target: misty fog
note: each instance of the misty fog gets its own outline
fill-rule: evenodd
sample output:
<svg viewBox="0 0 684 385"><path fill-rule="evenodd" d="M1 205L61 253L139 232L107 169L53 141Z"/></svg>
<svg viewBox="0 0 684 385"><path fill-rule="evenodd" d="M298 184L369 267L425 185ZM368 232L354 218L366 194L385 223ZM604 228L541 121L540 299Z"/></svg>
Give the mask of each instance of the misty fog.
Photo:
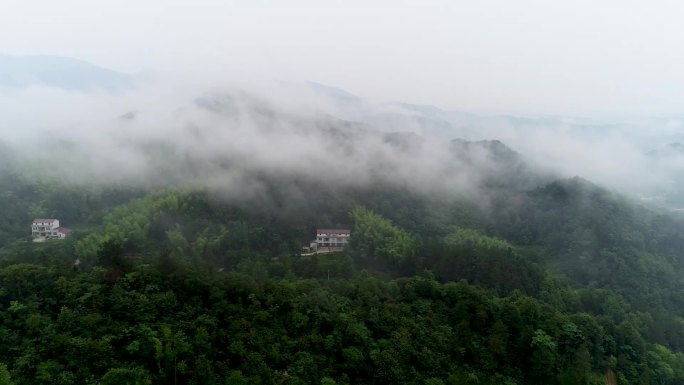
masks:
<svg viewBox="0 0 684 385"><path fill-rule="evenodd" d="M254 193L261 188L255 176L288 177L341 186L364 186L379 182L408 187L418 192L478 196L478 187L492 161L486 153L473 163L460 160L451 153L451 140L499 140L521 155L528 166L564 177L578 176L648 202L663 203L683 188L679 172L684 164L684 153L669 144L684 140L682 119L648 118L615 120L572 117L484 115L397 102L369 102L351 92L316 83L262 80L255 82L198 79L179 82L164 76L126 89L94 88L72 90L38 83L30 86L6 86L0 89L0 134L6 151L11 148L22 164L50 176L77 182L135 181L154 185L196 183L216 187L234 196Z"/></svg>

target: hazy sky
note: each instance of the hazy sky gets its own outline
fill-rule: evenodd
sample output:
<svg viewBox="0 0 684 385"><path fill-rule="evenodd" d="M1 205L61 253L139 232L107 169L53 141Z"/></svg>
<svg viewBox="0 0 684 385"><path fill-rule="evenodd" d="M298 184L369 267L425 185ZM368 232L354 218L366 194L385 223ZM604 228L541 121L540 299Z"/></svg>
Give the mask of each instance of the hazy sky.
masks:
<svg viewBox="0 0 684 385"><path fill-rule="evenodd" d="M151 69L237 77L252 76L315 81L335 85L374 100L400 100L466 110L529 113L596 115L684 114L684 3L677 1L592 0L554 1L507 0L449 1L331 1L309 0L271 1L218 1L205 0L181 1L3 0L0 15L0 54L50 54L81 58L109 68L130 72Z"/></svg>

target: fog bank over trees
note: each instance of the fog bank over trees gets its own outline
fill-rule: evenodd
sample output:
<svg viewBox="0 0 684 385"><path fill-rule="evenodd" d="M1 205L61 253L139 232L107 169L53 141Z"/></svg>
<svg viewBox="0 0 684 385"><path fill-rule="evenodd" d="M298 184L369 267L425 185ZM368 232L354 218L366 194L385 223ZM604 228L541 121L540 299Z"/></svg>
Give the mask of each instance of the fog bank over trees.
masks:
<svg viewBox="0 0 684 385"><path fill-rule="evenodd" d="M667 118L601 120L569 117L485 115L444 110L437 107L395 102L370 102L347 91L314 82L186 79L180 82L160 74L142 79L102 70L88 72L91 83L77 88L54 84L10 84L0 89L1 132L6 152L10 150L33 170L50 161L46 174L81 182L124 180L156 184L200 183L221 188L236 196L262 188L254 175L289 176L345 186L360 186L385 181L428 193L454 193L477 196L484 175L498 166L487 151L475 156L477 161L465 162L453 153L453 140L498 140L519 154L528 168L565 177L579 176L645 201L676 207L683 184L684 154L675 143L684 142L681 119ZM112 83L114 78L122 81L121 88ZM91 74L105 74L102 80Z"/></svg>

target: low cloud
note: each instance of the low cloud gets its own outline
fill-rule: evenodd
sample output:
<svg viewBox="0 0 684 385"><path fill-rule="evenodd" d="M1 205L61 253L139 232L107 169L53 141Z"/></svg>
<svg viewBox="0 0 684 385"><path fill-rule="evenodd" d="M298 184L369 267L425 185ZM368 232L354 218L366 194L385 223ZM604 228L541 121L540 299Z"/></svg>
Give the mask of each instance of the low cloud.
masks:
<svg viewBox="0 0 684 385"><path fill-rule="evenodd" d="M2 136L17 152L27 167L42 169L45 174L80 183L125 181L155 185L198 183L219 189L232 196L257 193L263 187L258 180L293 178L334 186L355 188L384 183L406 187L422 193L473 194L481 176L471 166L454 159L448 142L437 138L425 138L409 133L391 134L391 127L377 128L340 119L332 115L336 107L318 96L307 87L236 89L218 89L200 92L194 87L172 87L164 89L150 87L123 94L74 92L42 88L21 89L2 94Z"/></svg>
<svg viewBox="0 0 684 385"><path fill-rule="evenodd" d="M76 183L109 182L132 182L158 186L195 183L219 189L231 197L258 194L265 189L262 180L299 180L327 185L354 188L381 183L404 187L419 193L481 197L483 179L496 176L495 169L507 166L487 153L473 156L467 161L455 155L451 139L499 139L523 155L532 168L568 177L578 175L597 183L635 196L652 197L671 193L680 187L676 172L684 167L684 155L675 151L662 156L648 155L648 149L658 148L679 137L682 124L676 120L644 120L636 122L593 122L545 117L521 118L476 115L443 111L433 107L368 103L316 86L279 82L245 83L179 84L148 84L123 92L93 91L84 92L42 87L6 89L0 91L0 130L3 140L27 168L41 169L44 174Z"/></svg>

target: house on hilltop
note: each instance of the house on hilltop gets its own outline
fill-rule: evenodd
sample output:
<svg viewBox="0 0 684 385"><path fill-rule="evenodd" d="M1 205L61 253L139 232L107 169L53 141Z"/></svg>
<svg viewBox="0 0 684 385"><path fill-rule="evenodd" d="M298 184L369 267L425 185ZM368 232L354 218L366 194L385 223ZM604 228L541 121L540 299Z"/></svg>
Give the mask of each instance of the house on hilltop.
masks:
<svg viewBox="0 0 684 385"><path fill-rule="evenodd" d="M310 246L307 249L312 252L319 252L342 251L347 244L352 231L346 229L316 229L316 239L310 242Z"/></svg>
<svg viewBox="0 0 684 385"><path fill-rule="evenodd" d="M316 234L316 242L319 247L344 247L348 242L351 232L350 230L346 229L317 229Z"/></svg>
<svg viewBox="0 0 684 385"><path fill-rule="evenodd" d="M58 219L43 219L39 218L34 220L31 227L32 231L32 237L35 242L42 242L49 239L63 239L70 235L72 231L71 229L65 227L61 227Z"/></svg>

